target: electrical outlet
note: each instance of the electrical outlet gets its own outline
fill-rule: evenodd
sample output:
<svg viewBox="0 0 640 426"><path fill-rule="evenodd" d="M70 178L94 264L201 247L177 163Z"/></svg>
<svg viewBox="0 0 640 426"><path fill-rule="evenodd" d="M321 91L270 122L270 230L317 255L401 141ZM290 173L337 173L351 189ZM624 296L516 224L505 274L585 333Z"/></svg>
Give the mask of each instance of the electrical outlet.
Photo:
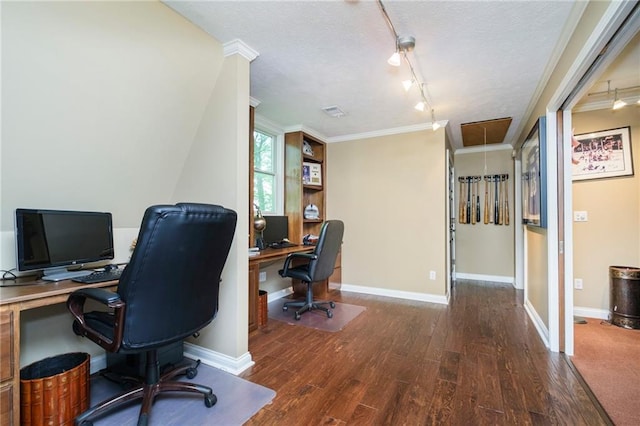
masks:
<svg viewBox="0 0 640 426"><path fill-rule="evenodd" d="M430 271L429 275L429 279L431 280L435 280L436 278L436 272L434 271Z"/></svg>
<svg viewBox="0 0 640 426"><path fill-rule="evenodd" d="M579 278L575 278L574 281L574 288L580 290L584 289L583 288L583 280Z"/></svg>
<svg viewBox="0 0 640 426"><path fill-rule="evenodd" d="M266 281L267 277L267 275L266 271L259 273L259 282L263 282Z"/></svg>
<svg viewBox="0 0 640 426"><path fill-rule="evenodd" d="M587 211L574 211L574 222L587 222L588 220L588 216Z"/></svg>

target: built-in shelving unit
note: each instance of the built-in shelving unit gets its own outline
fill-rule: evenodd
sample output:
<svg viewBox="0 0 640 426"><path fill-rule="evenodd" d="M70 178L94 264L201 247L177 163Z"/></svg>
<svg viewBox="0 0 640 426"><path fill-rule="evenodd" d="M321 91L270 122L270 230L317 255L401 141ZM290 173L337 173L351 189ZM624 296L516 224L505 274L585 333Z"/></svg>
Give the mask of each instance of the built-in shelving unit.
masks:
<svg viewBox="0 0 640 426"><path fill-rule="evenodd" d="M285 213L289 218L289 239L293 242L300 243L306 234L319 235L321 225L325 218L325 192L326 176L325 143L303 132L299 131L285 134ZM314 183L306 183L302 180L305 163L312 169L320 168L319 173L315 177L319 182ZM317 207L319 213L318 218L305 218L304 211L309 204ZM312 173L311 181L314 177Z"/></svg>

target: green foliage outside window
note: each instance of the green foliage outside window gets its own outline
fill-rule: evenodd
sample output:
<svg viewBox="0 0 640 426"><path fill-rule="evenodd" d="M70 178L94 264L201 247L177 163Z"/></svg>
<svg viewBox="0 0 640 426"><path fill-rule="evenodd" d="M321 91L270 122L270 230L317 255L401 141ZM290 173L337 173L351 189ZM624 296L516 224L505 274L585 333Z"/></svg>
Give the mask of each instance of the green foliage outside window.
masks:
<svg viewBox="0 0 640 426"><path fill-rule="evenodd" d="M254 202L260 209L264 213L275 213L276 209L275 201L276 187L275 147L276 141L274 136L255 130L254 135Z"/></svg>

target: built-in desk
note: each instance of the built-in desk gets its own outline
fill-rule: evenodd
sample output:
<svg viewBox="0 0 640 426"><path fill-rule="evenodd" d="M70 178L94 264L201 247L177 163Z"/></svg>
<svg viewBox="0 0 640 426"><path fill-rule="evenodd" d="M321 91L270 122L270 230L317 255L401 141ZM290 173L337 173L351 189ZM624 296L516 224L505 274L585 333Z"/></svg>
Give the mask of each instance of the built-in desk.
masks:
<svg viewBox="0 0 640 426"><path fill-rule="evenodd" d="M258 329L258 307L259 285L259 277L260 265L267 262L279 260L282 261L291 253L302 252L312 252L315 246L296 246L294 247L275 249L270 248L260 251L259 255L249 257L249 323L249 332Z"/></svg>
<svg viewBox="0 0 640 426"><path fill-rule="evenodd" d="M55 283L42 281L33 281L33 278L22 278L16 282L24 285L0 287L0 425L20 425L20 316L22 311L35 308L66 302L69 294L80 288L108 288L114 290L117 285L117 281L89 284L78 283L68 280Z"/></svg>

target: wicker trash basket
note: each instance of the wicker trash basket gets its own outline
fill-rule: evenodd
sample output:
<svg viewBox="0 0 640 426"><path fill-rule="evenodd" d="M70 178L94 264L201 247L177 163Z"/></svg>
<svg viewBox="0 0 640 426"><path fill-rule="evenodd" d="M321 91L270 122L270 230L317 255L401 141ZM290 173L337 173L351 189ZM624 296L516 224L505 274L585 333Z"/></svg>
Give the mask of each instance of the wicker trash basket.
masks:
<svg viewBox="0 0 640 426"><path fill-rule="evenodd" d="M259 290L258 311L258 326L266 326L268 319L268 295L267 291Z"/></svg>
<svg viewBox="0 0 640 426"><path fill-rule="evenodd" d="M20 370L20 380L21 384L20 395L20 411L21 425L37 426L42 425L73 425L74 418L88 409L90 400L89 393L90 357L89 353L67 353L38 361L25 367Z"/></svg>

